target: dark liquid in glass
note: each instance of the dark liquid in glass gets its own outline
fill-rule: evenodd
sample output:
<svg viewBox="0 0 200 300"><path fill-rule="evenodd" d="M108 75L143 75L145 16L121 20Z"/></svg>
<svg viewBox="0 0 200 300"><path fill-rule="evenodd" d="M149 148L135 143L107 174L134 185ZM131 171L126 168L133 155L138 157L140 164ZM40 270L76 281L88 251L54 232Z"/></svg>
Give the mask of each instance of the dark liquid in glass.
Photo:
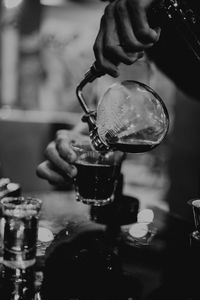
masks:
<svg viewBox="0 0 200 300"><path fill-rule="evenodd" d="M120 166L112 162L106 161L103 156L98 156L92 151L80 157L76 163L76 168L77 166L78 171L76 179L76 188L78 193L82 200L87 199L101 200L108 199L112 197L114 189L115 189L116 181L120 173Z"/></svg>

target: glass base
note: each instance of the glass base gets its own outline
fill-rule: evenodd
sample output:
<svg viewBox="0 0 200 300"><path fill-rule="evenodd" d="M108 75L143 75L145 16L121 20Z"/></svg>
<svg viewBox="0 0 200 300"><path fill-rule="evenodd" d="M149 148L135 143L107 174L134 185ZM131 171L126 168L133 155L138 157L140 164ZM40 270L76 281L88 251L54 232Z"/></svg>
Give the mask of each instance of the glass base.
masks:
<svg viewBox="0 0 200 300"><path fill-rule="evenodd" d="M80 195L81 194L76 194L76 200L85 204L95 206L103 206L108 204L112 202L113 202L114 198L114 195L112 195L112 196L105 199L95 199L85 198Z"/></svg>
<svg viewBox="0 0 200 300"><path fill-rule="evenodd" d="M152 240L156 234L157 232L157 230L152 223L147 224L139 223L133 223L135 224L130 225L132 224L126 225L121 227L122 233L122 238L127 241L125 242L131 246L138 247L145 247L151 245Z"/></svg>
<svg viewBox="0 0 200 300"><path fill-rule="evenodd" d="M25 269L30 267L34 265L36 261L35 257L34 259L28 260L27 261L21 260L17 260L13 261L11 260L7 260L3 259L2 264L3 262L3 265L8 267L12 269Z"/></svg>
<svg viewBox="0 0 200 300"><path fill-rule="evenodd" d="M193 231L195 232L191 232L193 233L191 234L194 239L199 241L200 243L200 235L199 231Z"/></svg>

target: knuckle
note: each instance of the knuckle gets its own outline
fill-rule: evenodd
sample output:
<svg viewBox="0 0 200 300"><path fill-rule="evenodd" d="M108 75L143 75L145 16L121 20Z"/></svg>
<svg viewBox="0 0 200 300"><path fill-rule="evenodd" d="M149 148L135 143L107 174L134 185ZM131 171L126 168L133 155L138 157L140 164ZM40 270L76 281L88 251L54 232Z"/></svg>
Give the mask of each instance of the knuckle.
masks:
<svg viewBox="0 0 200 300"><path fill-rule="evenodd" d="M134 59L127 59L125 63L128 65L134 64L132 63L136 60Z"/></svg>
<svg viewBox="0 0 200 300"><path fill-rule="evenodd" d="M134 49L135 47L135 43L129 39L127 38L126 38L123 43L122 46L124 49L129 51L130 50Z"/></svg>
<svg viewBox="0 0 200 300"><path fill-rule="evenodd" d="M61 141L68 136L67 135L67 134L65 130L58 130L56 134L56 141Z"/></svg>
<svg viewBox="0 0 200 300"><path fill-rule="evenodd" d="M77 168L75 166L71 166L69 171L68 172L68 176L71 178L75 177L77 174Z"/></svg>
<svg viewBox="0 0 200 300"><path fill-rule="evenodd" d="M69 158L70 154L67 148L67 147L66 143L61 143L57 148L59 153L62 158L67 159Z"/></svg>
<svg viewBox="0 0 200 300"><path fill-rule="evenodd" d="M36 175L40 177L41 177L42 171L42 169L41 164L37 166L36 171Z"/></svg>
<svg viewBox="0 0 200 300"><path fill-rule="evenodd" d="M58 138L63 134L63 130L58 130L56 133L56 138Z"/></svg>
<svg viewBox="0 0 200 300"><path fill-rule="evenodd" d="M41 178L45 178L46 176L45 167L44 169L44 165L42 162L41 164L37 166L36 171L36 175Z"/></svg>
<svg viewBox="0 0 200 300"><path fill-rule="evenodd" d="M108 41L107 42L107 43L105 47L105 52L109 53L110 54L114 53L115 51L115 46Z"/></svg>
<svg viewBox="0 0 200 300"><path fill-rule="evenodd" d="M138 28L137 34L136 32L138 39L142 42L148 43L151 42L155 42L156 40L156 36L153 36L151 35L149 30L145 28L142 29L141 27L139 30Z"/></svg>
<svg viewBox="0 0 200 300"><path fill-rule="evenodd" d="M44 152L44 154L47 158L48 157L51 155L52 151L52 144L49 144L46 148Z"/></svg>
<svg viewBox="0 0 200 300"><path fill-rule="evenodd" d="M143 28L138 28L136 34L137 37L139 41L142 41L140 42L146 44L151 43L155 43L157 41L158 37L156 34L152 34L152 32L149 27L141 27Z"/></svg>
<svg viewBox="0 0 200 300"><path fill-rule="evenodd" d="M140 50L142 47L140 43L136 41L132 42L134 41L128 40L126 42L126 48L129 50L134 52Z"/></svg>
<svg viewBox="0 0 200 300"><path fill-rule="evenodd" d="M137 35L140 37L148 37L149 35L149 31L147 27L141 27L137 29Z"/></svg>
<svg viewBox="0 0 200 300"><path fill-rule="evenodd" d="M45 157L47 157L49 159L55 155L55 143L54 142L50 142L52 143L48 144L44 152Z"/></svg>

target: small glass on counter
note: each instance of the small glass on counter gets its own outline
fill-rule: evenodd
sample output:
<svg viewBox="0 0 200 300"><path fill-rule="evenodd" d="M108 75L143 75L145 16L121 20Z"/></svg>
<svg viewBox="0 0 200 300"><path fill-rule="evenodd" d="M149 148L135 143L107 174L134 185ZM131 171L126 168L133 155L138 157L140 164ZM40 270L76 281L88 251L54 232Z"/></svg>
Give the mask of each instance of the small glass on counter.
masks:
<svg viewBox="0 0 200 300"><path fill-rule="evenodd" d="M34 265L36 260L36 250L38 230L38 224L39 214L41 209L42 201L39 199L32 197L6 197L1 199L1 203L2 215L4 219L3 242L3 262L4 266L15 269L25 269L29 267Z"/></svg>

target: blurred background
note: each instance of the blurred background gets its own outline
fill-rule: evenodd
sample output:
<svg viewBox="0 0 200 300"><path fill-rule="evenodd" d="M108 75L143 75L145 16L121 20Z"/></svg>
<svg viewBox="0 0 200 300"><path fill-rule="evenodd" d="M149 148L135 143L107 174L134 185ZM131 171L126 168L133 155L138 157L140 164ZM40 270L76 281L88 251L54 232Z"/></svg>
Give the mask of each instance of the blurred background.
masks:
<svg viewBox="0 0 200 300"><path fill-rule="evenodd" d="M92 47L98 31L100 19L106 3L98 0L2 0L0 8L0 134L0 177L8 177L13 181L21 184L23 191L27 192L48 191L54 189L46 182L38 178L35 173L36 167L44 158L44 150L49 141L53 139L56 131L61 128L70 129L81 120L82 112L75 95L75 88L94 61L94 57ZM123 166L124 178L124 193L138 197L140 201L141 208L156 205L166 210L170 209L175 213L187 217L191 213L186 202L191 198L199 196L200 171L200 140L199 136L200 120L200 105L196 99L191 100L179 90L174 85L149 59L145 57L132 66L120 65L120 77L116 80L133 79L141 81L151 86L161 97L166 104L170 115L170 130L167 138L159 147L148 153L142 154L129 154ZM85 96L90 106L95 108L101 96L114 79L108 76L103 76L85 89Z"/></svg>

